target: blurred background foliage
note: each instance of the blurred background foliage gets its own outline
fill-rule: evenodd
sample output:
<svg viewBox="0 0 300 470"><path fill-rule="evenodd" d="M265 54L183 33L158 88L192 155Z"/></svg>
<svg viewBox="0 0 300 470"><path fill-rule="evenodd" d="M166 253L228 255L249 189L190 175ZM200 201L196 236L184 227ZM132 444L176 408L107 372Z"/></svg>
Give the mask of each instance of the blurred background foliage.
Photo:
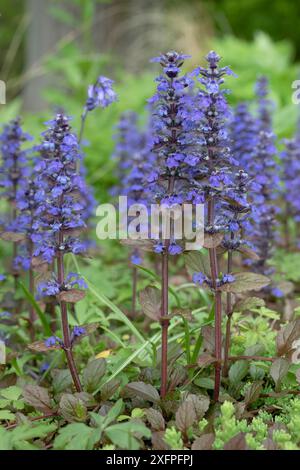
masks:
<svg viewBox="0 0 300 470"><path fill-rule="evenodd" d="M43 124L55 110L62 108L73 117L74 128L79 129L81 111L86 97L86 88L100 73L114 78L120 101L106 110L96 110L88 119L86 129L86 160L90 182L94 184L99 200L108 199L108 189L113 183L113 162L111 158L114 129L120 113L126 109L131 109L140 113L142 122L146 120L145 103L153 92L156 66L148 63L150 57L168 49L178 49L193 56L186 67L192 68L202 62L206 51L214 47L222 56L224 65L229 64L239 77L230 77L227 83L231 91L230 100L233 105L242 100L251 100L254 95L254 83L258 75L265 74L270 79L271 95L276 104L274 115L275 130L280 138L290 135L294 130L298 107L291 102L293 81L299 77L300 33L297 22L300 12L300 3L296 1L270 0L245 0L241 2L233 0L11 0L1 0L0 13L0 43L2 52L0 60L0 79L7 83L7 105L1 105L0 124L20 113L24 117L25 128L37 138L43 128Z"/></svg>

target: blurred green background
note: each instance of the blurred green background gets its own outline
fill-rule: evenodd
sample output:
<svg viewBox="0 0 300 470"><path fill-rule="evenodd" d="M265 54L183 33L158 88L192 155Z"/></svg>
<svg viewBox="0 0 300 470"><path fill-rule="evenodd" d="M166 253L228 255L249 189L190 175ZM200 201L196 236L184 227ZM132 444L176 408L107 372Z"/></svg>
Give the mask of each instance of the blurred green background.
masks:
<svg viewBox="0 0 300 470"><path fill-rule="evenodd" d="M294 132L298 106L292 104L292 82L300 77L298 62L300 58L300 31L297 24L300 13L300 2L277 0L141 0L0 0L0 46L2 51L0 61L0 79L6 83L7 93L7 103L1 106L0 124L20 113L23 117L24 127L37 138L43 128L43 124L57 109L62 108L73 117L74 128L78 130L87 87L100 73L114 78L120 101L105 110L95 110L88 118L85 137L89 144L86 148L86 160L89 180L95 186L98 199L102 200L108 198L108 189L113 182L113 164L112 157L114 127L121 112L128 108L137 111L145 118L145 102L152 94L155 86L153 80L157 72L157 66L148 63L152 56L169 49L176 49L191 54L193 58L186 64L190 69L195 65L203 62L203 57L209 49L214 48L222 55L224 65L230 65L239 78L229 78L227 83L232 92L229 99L233 104L241 100L251 100L254 95L254 83L257 75L264 74L270 79L271 97L275 102L274 123L279 139Z"/></svg>

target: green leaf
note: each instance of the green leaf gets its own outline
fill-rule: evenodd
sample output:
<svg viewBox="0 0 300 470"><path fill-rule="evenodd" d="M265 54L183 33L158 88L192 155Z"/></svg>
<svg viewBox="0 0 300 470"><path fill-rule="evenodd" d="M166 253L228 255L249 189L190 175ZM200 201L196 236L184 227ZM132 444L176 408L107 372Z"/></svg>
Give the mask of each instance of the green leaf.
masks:
<svg viewBox="0 0 300 470"><path fill-rule="evenodd" d="M7 410L0 410L0 420L5 420L14 421L15 419L15 413L14 415L11 411Z"/></svg>
<svg viewBox="0 0 300 470"><path fill-rule="evenodd" d="M104 426L106 426L116 420L119 415L120 415L124 408L124 404L122 399L119 399L110 409L105 417L104 424Z"/></svg>
<svg viewBox="0 0 300 470"><path fill-rule="evenodd" d="M57 429L57 424L53 423L43 422L35 423L25 424L18 427L13 430L14 441L21 440L21 439L27 441L32 439L43 438Z"/></svg>
<svg viewBox="0 0 300 470"><path fill-rule="evenodd" d="M151 344L149 340L137 349L119 366L107 380L102 383L100 388L99 386L94 393L95 394L97 393L101 390L99 389L111 380L118 376L134 359L143 351L147 348L147 346Z"/></svg>
<svg viewBox="0 0 300 470"><path fill-rule="evenodd" d="M13 450L12 435L13 434L4 428L5 427L0 426L0 451L7 450ZM1 410L0 412L1 414Z"/></svg>
<svg viewBox="0 0 300 470"><path fill-rule="evenodd" d="M86 391L91 393L95 391L100 386L101 380L106 370L106 361L102 358L98 358L100 359L95 359L89 362L88 363L83 373L83 383Z"/></svg>
<svg viewBox="0 0 300 470"><path fill-rule="evenodd" d="M55 392L57 394L61 393L68 389L72 388L73 381L69 369L65 369L57 370L59 369L54 369L51 374L53 379L52 385Z"/></svg>
<svg viewBox="0 0 300 470"><path fill-rule="evenodd" d="M141 445L139 441L136 436L145 438L150 439L151 435L151 431L142 423L134 422L132 419L130 422L114 424L105 430L105 434L111 441L115 445L120 449L124 450L136 450L140 449Z"/></svg>
<svg viewBox="0 0 300 470"><path fill-rule="evenodd" d="M208 377L201 377L194 380L194 383L198 386L205 389L212 390L214 389L214 380Z"/></svg>
<svg viewBox="0 0 300 470"><path fill-rule="evenodd" d="M219 287L220 290L226 292L240 293L253 290L259 290L266 286L270 283L270 279L265 276L255 273L243 272L238 273L234 273L235 281L231 283L226 283Z"/></svg>
<svg viewBox="0 0 300 470"><path fill-rule="evenodd" d="M160 400L160 398L157 390L152 385L144 383L145 382L139 381L141 382L132 382L126 385L124 389L124 392L128 395L132 397L138 397L151 402L156 403Z"/></svg>
<svg viewBox="0 0 300 470"><path fill-rule="evenodd" d="M16 386L11 386L9 387L4 389L0 389L0 393L1 397L5 398L11 401L14 400L18 400L22 393L22 389L20 387Z"/></svg>
<svg viewBox="0 0 300 470"><path fill-rule="evenodd" d="M33 407L37 410L47 414L51 413L52 410L51 401L48 390L45 388L35 385L25 385L23 392L24 402Z"/></svg>
<svg viewBox="0 0 300 470"><path fill-rule="evenodd" d="M5 408L9 406L11 402L11 400L4 399L0 399L0 409Z"/></svg>
<svg viewBox="0 0 300 470"><path fill-rule="evenodd" d="M237 386L247 374L249 369L249 366L248 361L240 360L231 365L229 372L229 378L230 382L232 385Z"/></svg>
<svg viewBox="0 0 300 470"><path fill-rule="evenodd" d="M233 308L234 311L239 312L243 312L247 310L251 310L258 307L263 307L265 304L264 300L260 298L256 297L247 297L249 298L242 299L237 302L236 303Z"/></svg>
<svg viewBox="0 0 300 470"><path fill-rule="evenodd" d="M276 311L270 309L264 306L263 306L256 309L253 309L254 312L259 314L259 316L274 320L280 320L280 314Z"/></svg>
<svg viewBox="0 0 300 470"><path fill-rule="evenodd" d="M83 400L71 394L63 394L60 400L59 407L61 413L66 420L70 422L85 422L87 418L87 409Z"/></svg>
<svg viewBox="0 0 300 470"><path fill-rule="evenodd" d="M101 437L101 433L97 429L89 427L82 423L74 423L66 426L60 429L58 435L54 441L54 446L53 446L55 450L92 450L95 444L99 441Z"/></svg>

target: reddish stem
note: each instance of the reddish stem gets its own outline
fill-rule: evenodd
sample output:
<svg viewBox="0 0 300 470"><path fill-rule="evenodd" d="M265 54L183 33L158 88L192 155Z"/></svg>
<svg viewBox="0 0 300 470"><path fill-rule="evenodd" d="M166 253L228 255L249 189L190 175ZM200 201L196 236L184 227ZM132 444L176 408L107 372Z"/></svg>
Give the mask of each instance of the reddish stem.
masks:
<svg viewBox="0 0 300 470"><path fill-rule="evenodd" d="M164 398L167 392L167 387L168 359L167 360L168 352L168 330L169 320L167 319L168 313L168 247L166 247L164 252L162 255L162 290L161 319L162 336L161 351L161 397Z"/></svg>
<svg viewBox="0 0 300 470"><path fill-rule="evenodd" d="M161 284L162 288L161 318L162 337L161 350L161 397L164 398L167 392L168 359L168 329L169 325L168 312L168 298L169 276L168 269L169 271L169 257L168 253L170 242L170 238L164 240L164 250L162 256ZM175 176L173 175L169 178L168 187L168 193L172 193L174 189L175 181Z"/></svg>
<svg viewBox="0 0 300 470"><path fill-rule="evenodd" d="M63 334L64 350L66 355L68 366L77 392L81 392L82 388L81 384L74 359L72 351L72 345L70 335L68 319L67 305L65 301L60 301L61 318L62 330ZM59 248L57 258L57 272L58 282L61 286L64 282L64 268L63 251L60 250L60 248L63 244L64 239L62 230L59 231L58 242Z"/></svg>
<svg viewBox="0 0 300 470"><path fill-rule="evenodd" d="M36 313L34 308L32 304L30 302L29 304L29 314L30 328L30 332L31 340L34 341L35 334L34 327L34 322L36 319ZM34 295L35 290L34 273L32 267L30 267L29 272L29 290L33 297ZM31 261L33 254L33 244L30 238L29 240L29 256Z"/></svg>
<svg viewBox="0 0 300 470"><path fill-rule="evenodd" d="M217 280L219 271L218 266L217 253L216 248L209 248L209 254L210 264L212 284L214 289L215 301L215 358L216 356L215 373L214 400L218 401L219 397L221 378L222 345L222 303L221 292L217 290ZM214 209L215 211L214 202L214 197L208 201L208 221L209 225L213 225L214 221Z"/></svg>
<svg viewBox="0 0 300 470"><path fill-rule="evenodd" d="M232 293L228 292L227 294L226 311L227 318L226 327L225 339L224 358L223 376L226 377L228 374L228 360L230 348L231 340L231 321L233 312L232 309ZM232 269L232 250L228 250L227 269L227 273L231 273ZM233 240L234 236L234 235L231 231L231 240Z"/></svg>

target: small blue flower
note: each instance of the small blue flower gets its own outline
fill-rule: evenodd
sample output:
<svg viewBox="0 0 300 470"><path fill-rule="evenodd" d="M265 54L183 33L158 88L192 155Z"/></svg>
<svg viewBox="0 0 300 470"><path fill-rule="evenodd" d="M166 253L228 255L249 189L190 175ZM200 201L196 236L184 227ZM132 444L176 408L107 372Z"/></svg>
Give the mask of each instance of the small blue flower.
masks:
<svg viewBox="0 0 300 470"><path fill-rule="evenodd" d="M52 336L48 338L44 341L45 346L49 348L53 346L59 345L62 346L62 340L58 337L56 336Z"/></svg>
<svg viewBox="0 0 300 470"><path fill-rule="evenodd" d="M43 362L40 367L40 369L39 369L41 374L42 374L48 370L50 366L51 365L47 362ZM49 347L48 345L47 347Z"/></svg>
<svg viewBox="0 0 300 470"><path fill-rule="evenodd" d="M231 274L224 274L221 280L222 283L231 283L235 281L235 276Z"/></svg>
<svg viewBox="0 0 300 470"><path fill-rule="evenodd" d="M99 76L96 83L88 87L88 97L86 103L86 110L91 111L97 107L101 107L104 108L108 106L112 103L117 100L117 96L116 92L112 88L114 81L104 76Z"/></svg>
<svg viewBox="0 0 300 470"><path fill-rule="evenodd" d="M162 254L164 250L164 246L163 243L160 242L158 243L154 246L154 252L158 254Z"/></svg>
<svg viewBox="0 0 300 470"><path fill-rule="evenodd" d="M202 272L198 272L193 274L193 282L196 284L203 285L208 280L207 276L203 273Z"/></svg>
<svg viewBox="0 0 300 470"><path fill-rule="evenodd" d="M131 263L135 265L140 265L142 263L142 259L139 253L135 252L131 255L130 259Z"/></svg>
<svg viewBox="0 0 300 470"><path fill-rule="evenodd" d="M87 289L88 287L84 279L77 273L70 272L66 278L65 283L65 288L69 289L76 288L74 287L81 289Z"/></svg>
<svg viewBox="0 0 300 470"><path fill-rule="evenodd" d="M279 298L283 298L284 296L284 294L280 288L276 287L275 287L271 289L271 292L274 297Z"/></svg>
<svg viewBox="0 0 300 470"><path fill-rule="evenodd" d="M172 255L178 255L182 253L182 247L174 242L172 242L169 247L168 250L169 254Z"/></svg>
<svg viewBox="0 0 300 470"><path fill-rule="evenodd" d="M79 337L84 334L86 333L86 331L84 327L76 326L75 326L73 330L73 336L75 337Z"/></svg>

